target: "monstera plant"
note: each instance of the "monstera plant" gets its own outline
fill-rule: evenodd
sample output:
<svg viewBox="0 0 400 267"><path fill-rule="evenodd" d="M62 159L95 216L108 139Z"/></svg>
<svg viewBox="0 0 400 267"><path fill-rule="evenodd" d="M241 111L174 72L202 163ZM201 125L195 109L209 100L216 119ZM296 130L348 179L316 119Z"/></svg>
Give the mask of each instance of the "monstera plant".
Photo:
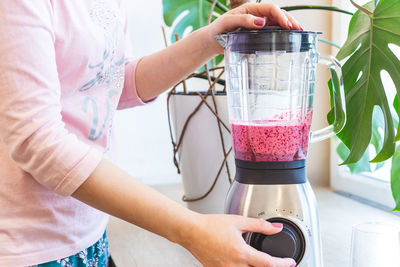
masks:
<svg viewBox="0 0 400 267"><path fill-rule="evenodd" d="M400 131L399 126L400 104L397 96L400 92L400 61L394 52L396 47L400 47L400 0L373 0L362 7L353 1L349 0L358 10L354 13L331 6L322 6L308 5L281 7L288 11L304 9L320 9L329 11L346 13L352 16L350 21L347 40L341 47L336 57L344 62L343 69L343 78L347 108L347 121L345 127L337 136L341 141L337 149L338 154L352 173L356 173L372 171L382 167L385 161L391 160L391 187L396 206L393 210L400 211L400 142ZM229 10L226 0L163 0L165 25L172 26L179 16L181 19L174 25L172 37L176 34L182 36L185 31L193 31L203 26ZM396 90L394 100L389 97L382 80L382 72L386 72L394 83ZM333 110L328 113L328 122L332 124ZM222 59L221 55L212 62L217 65ZM321 40L333 45L333 41ZM328 84L332 89L332 83ZM372 159L369 155L375 155Z"/></svg>

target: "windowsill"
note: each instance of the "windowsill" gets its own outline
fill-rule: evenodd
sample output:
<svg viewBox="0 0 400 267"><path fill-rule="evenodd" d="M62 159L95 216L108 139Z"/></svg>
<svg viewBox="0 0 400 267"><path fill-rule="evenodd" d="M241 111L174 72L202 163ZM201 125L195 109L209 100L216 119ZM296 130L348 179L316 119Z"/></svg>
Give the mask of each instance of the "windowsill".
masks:
<svg viewBox="0 0 400 267"><path fill-rule="evenodd" d="M348 266L352 225L363 222L370 221L384 221L397 224L400 224L400 217L343 196L338 194L327 188L316 188L315 191L319 206L320 219L325 267ZM145 266L201 266L188 251L181 247L142 229L115 218L111 218L109 223L108 230L111 254L115 262L118 267ZM182 189L182 185L165 185L153 187L176 201L181 203Z"/></svg>

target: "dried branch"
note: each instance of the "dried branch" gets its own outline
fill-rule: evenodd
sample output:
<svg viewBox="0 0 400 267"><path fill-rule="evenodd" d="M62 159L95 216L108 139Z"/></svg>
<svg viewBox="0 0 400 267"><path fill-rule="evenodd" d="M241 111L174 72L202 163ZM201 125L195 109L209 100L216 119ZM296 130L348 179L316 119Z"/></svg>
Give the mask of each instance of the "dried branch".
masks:
<svg viewBox="0 0 400 267"><path fill-rule="evenodd" d="M166 36L165 27L163 26L161 26L163 35L164 42L166 49L168 46L167 37Z"/></svg>
<svg viewBox="0 0 400 267"><path fill-rule="evenodd" d="M214 11L216 4L218 1L219 0L213 0L210 10L207 22L207 25L211 23L212 17L212 15Z"/></svg>
<svg viewBox="0 0 400 267"><path fill-rule="evenodd" d="M220 9L220 10L224 12L228 12L229 10L230 9L226 6L217 1L216 2L216 7ZM208 2L213 3L213 0L207 0Z"/></svg>
<svg viewBox="0 0 400 267"><path fill-rule="evenodd" d="M184 79L182 83L183 84L183 88L184 94L188 94L187 93L186 81ZM174 35L175 37L176 42L180 41L179 40L179 35L175 33Z"/></svg>

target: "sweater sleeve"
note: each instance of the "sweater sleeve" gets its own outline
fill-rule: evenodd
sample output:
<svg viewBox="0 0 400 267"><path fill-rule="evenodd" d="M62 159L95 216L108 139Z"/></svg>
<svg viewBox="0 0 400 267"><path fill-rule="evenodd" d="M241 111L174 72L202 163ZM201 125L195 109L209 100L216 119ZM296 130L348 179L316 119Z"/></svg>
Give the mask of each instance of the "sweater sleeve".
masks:
<svg viewBox="0 0 400 267"><path fill-rule="evenodd" d="M55 43L51 1L13 0L0 0L0 59L0 138L7 148L10 156L20 168L28 173L41 184L59 194L66 196L71 195L87 178L101 161L103 154L77 138L75 135L66 130L61 113L61 88L58 76L54 43Z"/></svg>
<svg viewBox="0 0 400 267"><path fill-rule="evenodd" d="M125 78L123 90L121 94L120 100L117 108L121 110L122 109L130 108L136 106L144 105L153 101L155 99L145 102L138 96L136 87L135 78L135 73L136 67L140 60L139 58L139 60L135 60L127 62L125 65Z"/></svg>

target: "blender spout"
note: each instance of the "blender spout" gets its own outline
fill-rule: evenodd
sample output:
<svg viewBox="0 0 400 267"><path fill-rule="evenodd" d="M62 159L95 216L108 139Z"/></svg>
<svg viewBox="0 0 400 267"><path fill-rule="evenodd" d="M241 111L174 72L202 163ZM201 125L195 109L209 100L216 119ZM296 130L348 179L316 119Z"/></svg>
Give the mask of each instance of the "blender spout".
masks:
<svg viewBox="0 0 400 267"><path fill-rule="evenodd" d="M215 38L224 48L226 48L227 42L227 34L225 33L220 33L222 34L218 34Z"/></svg>

